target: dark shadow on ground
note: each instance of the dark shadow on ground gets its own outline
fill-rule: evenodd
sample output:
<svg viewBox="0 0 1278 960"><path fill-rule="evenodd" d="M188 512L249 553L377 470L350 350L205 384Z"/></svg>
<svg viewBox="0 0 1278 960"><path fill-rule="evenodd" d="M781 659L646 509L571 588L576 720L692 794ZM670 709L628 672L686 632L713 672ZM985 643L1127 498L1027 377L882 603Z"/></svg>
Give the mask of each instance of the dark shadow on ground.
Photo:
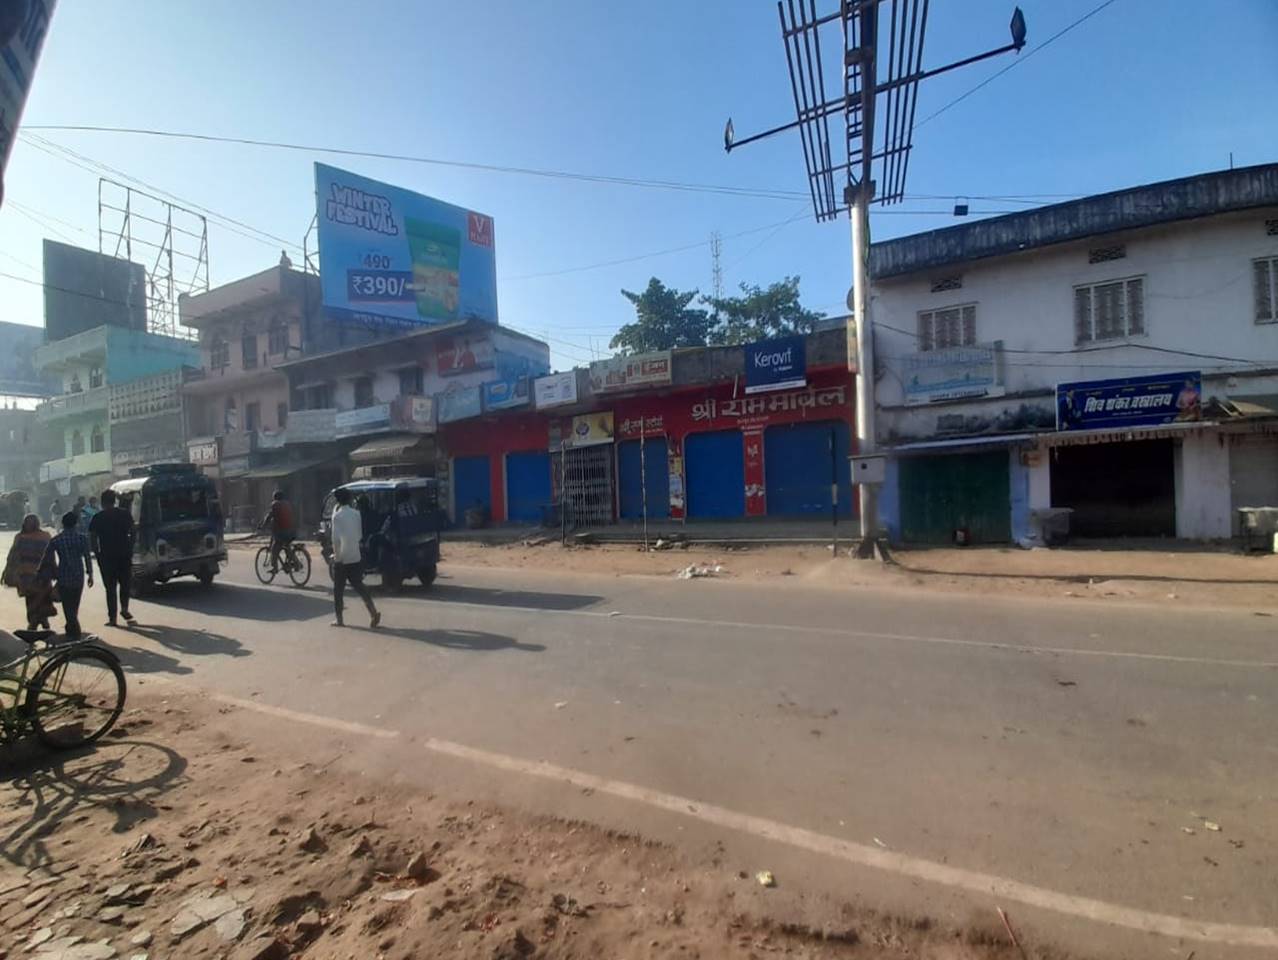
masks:
<svg viewBox="0 0 1278 960"><path fill-rule="evenodd" d="M6 804L0 831L0 860L24 869L51 866L55 860L46 838L55 835L61 824L86 813L91 806L109 810L116 819L111 831L124 834L137 824L158 816L157 799L183 781L188 760L167 746L127 737L128 729L121 729L124 738L105 737L95 744L72 751L50 753L32 739L0 750L1 781L9 789L12 799Z"/></svg>
<svg viewBox="0 0 1278 960"><path fill-rule="evenodd" d="M273 589L217 580L211 587L205 587L194 581L181 581L162 586L138 601L133 611L140 620L147 621L147 606L174 608L214 616L270 622L307 620L331 611L331 602L322 594L314 590L288 589Z"/></svg>
<svg viewBox="0 0 1278 960"><path fill-rule="evenodd" d="M511 637L479 631L452 629L420 630L382 626L376 632L452 649L476 652L486 652L506 650L517 650L527 652L542 652L547 648L541 644L520 642ZM357 626L348 620L348 627Z"/></svg>
<svg viewBox="0 0 1278 960"><path fill-rule="evenodd" d="M441 602L454 602L503 607L524 607L556 611L577 610L602 602L604 598L596 595L513 590L507 590L460 585L448 582L437 581L429 587L407 584L397 593L380 587L379 594L390 597L398 596L413 597Z"/></svg>
<svg viewBox="0 0 1278 960"><path fill-rule="evenodd" d="M898 553L896 564L901 571L912 574L954 578L1007 580L1012 579L1055 582L1063 584L1090 584L1096 586L1113 581L1167 583L1194 583L1218 585L1266 585L1278 588L1278 582L1272 579L1250 579L1198 577L1181 575L1175 576L1158 576L1134 574L1071 574L1067 573L1043 574L1020 572L976 572L935 569L900 561Z"/></svg>

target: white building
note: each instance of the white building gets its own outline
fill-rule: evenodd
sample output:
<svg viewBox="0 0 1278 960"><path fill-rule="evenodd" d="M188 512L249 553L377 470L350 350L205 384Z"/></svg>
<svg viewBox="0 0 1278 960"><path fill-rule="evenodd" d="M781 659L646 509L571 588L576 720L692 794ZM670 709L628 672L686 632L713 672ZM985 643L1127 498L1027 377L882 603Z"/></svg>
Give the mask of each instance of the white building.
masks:
<svg viewBox="0 0 1278 960"><path fill-rule="evenodd" d="M896 540L942 542L962 531L974 541L1020 540L1033 534L1040 509L1071 507L1074 534L1097 536L1173 536L1203 539L1230 537L1240 506L1278 505L1278 163L1153 184L875 244L871 256L877 373L877 420L880 443L892 451L881 507L883 522ZM1162 379L1162 384L1111 383L1141 377ZM1059 384L1081 384L1067 398ZM1192 402L1200 382L1201 414Z"/></svg>

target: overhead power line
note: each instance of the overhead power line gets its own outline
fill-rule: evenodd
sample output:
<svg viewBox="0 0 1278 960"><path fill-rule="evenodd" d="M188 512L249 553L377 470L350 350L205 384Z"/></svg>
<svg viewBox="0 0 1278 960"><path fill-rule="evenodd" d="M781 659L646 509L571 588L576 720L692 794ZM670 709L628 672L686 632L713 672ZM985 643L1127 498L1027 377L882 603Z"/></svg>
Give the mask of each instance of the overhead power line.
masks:
<svg viewBox="0 0 1278 960"><path fill-rule="evenodd" d="M1025 62L1037 53L1085 22L1115 2L1117 0L1105 0L1038 45L1033 47L1001 69L952 100L913 125L912 129L916 130L949 110L1008 72Z"/></svg>

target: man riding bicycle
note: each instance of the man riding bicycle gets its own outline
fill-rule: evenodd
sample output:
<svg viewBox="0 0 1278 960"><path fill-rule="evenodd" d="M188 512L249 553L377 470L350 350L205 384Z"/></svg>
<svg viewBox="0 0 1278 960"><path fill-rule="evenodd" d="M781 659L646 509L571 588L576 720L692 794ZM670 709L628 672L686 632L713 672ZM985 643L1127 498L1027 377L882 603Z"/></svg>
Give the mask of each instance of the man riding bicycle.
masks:
<svg viewBox="0 0 1278 960"><path fill-rule="evenodd" d="M269 523L272 533L270 557L272 574L278 573L279 561L279 554L285 547L296 539L296 526L293 508L280 489L273 492L272 504L259 526L259 530L265 528Z"/></svg>

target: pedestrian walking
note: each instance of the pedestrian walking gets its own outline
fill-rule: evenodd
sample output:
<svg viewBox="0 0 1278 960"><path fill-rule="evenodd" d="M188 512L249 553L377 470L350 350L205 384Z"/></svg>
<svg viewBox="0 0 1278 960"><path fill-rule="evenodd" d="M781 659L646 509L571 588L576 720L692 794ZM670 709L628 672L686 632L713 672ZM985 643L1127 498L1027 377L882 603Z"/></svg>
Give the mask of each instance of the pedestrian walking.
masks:
<svg viewBox="0 0 1278 960"><path fill-rule="evenodd" d="M98 498L94 496L90 496L86 505L82 511L83 528L82 532L86 532L94 517L100 512L100 508L98 504Z"/></svg>
<svg viewBox="0 0 1278 960"><path fill-rule="evenodd" d="M80 533L87 536L87 520L85 516L85 511L87 507L87 502L85 496L79 496L72 508L77 518L77 526Z"/></svg>
<svg viewBox="0 0 1278 960"><path fill-rule="evenodd" d="M65 633L69 639L78 640L82 635L78 613L85 583L92 589L94 582L87 538L77 530L78 516L75 511L68 511L62 518L62 531L50 540L41 565L41 575L48 580L56 581L66 621Z"/></svg>
<svg viewBox="0 0 1278 960"><path fill-rule="evenodd" d="M331 532L335 615L334 626L344 626L343 612L345 587L348 582L362 599L369 613L371 628L378 627L381 617L363 580L363 565L360 546L363 535L363 525L360 511L351 505L351 493L343 488L339 488L333 493L337 506L331 518Z"/></svg>
<svg viewBox="0 0 1278 960"><path fill-rule="evenodd" d="M57 613L51 599L52 585L40 577L40 567L51 538L49 534L42 529L37 514L31 513L24 517L20 530L15 536L8 554L2 578L5 585L15 588L26 604L27 629L49 628L49 617Z"/></svg>
<svg viewBox="0 0 1278 960"><path fill-rule="evenodd" d="M49 516L48 525L55 529L59 526L62 513L61 505L59 499L54 499L50 505L49 510Z"/></svg>
<svg viewBox="0 0 1278 960"><path fill-rule="evenodd" d="M131 585L131 571L135 532L131 513L117 505L117 494L108 488L101 496L102 509L92 517L89 526L89 537L93 553L97 560L102 582L106 592L108 618L106 625L117 626L117 612L130 625L136 621L129 609Z"/></svg>

